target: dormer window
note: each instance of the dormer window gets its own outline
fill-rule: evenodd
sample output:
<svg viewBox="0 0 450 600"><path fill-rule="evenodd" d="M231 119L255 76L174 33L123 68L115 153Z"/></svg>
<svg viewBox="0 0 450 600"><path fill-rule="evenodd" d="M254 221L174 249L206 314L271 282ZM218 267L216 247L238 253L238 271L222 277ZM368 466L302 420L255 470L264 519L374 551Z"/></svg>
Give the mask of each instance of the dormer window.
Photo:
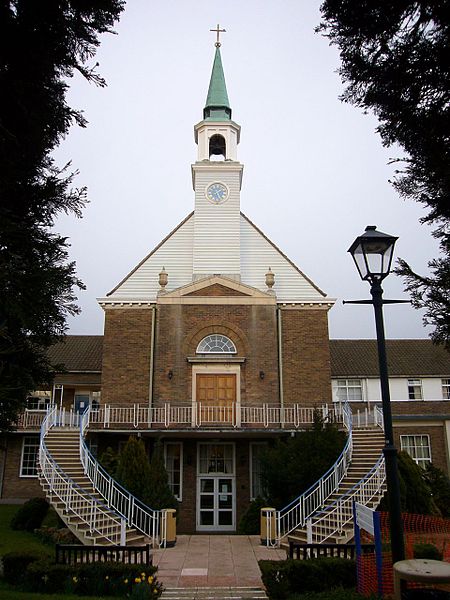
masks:
<svg viewBox="0 0 450 600"><path fill-rule="evenodd" d="M212 160L225 160L226 156L226 145L225 138L219 134L215 134L210 138L209 143L209 158L214 157Z"/></svg>
<svg viewBox="0 0 450 600"><path fill-rule="evenodd" d="M202 339L198 345L196 352L198 354L236 354L237 350L233 342L227 337L223 335L219 334L213 334L209 335Z"/></svg>

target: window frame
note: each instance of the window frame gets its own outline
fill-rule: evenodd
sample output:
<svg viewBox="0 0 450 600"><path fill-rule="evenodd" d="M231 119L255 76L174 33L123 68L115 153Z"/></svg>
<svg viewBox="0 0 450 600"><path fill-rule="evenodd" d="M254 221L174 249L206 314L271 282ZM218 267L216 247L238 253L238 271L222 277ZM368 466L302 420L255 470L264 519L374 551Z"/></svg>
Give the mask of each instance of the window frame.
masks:
<svg viewBox="0 0 450 600"><path fill-rule="evenodd" d="M441 381L442 400L450 400L450 378L442 378Z"/></svg>
<svg viewBox="0 0 450 600"><path fill-rule="evenodd" d="M262 497L262 489L261 484L259 485L261 494L254 495L254 468L253 470L254 447L257 446L261 448L267 448L268 445L267 442L259 441L261 442L250 442L249 461L249 480L250 484L249 485L250 499L251 501L255 500L258 496Z"/></svg>
<svg viewBox="0 0 450 600"><path fill-rule="evenodd" d="M169 485L172 493L177 500L177 501L182 502L183 494L183 442L179 441L168 441L164 443L164 462L166 470L168 475ZM178 496L175 494L170 480L171 476L171 472L168 467L168 453L167 451L169 446L176 446L177 444L180 448L180 453L179 488L180 491Z"/></svg>
<svg viewBox="0 0 450 600"><path fill-rule="evenodd" d="M407 378L407 391L408 401L423 401L423 387L421 378ZM416 390L419 390L419 397L416 397ZM414 393L414 397L410 396Z"/></svg>
<svg viewBox="0 0 450 600"><path fill-rule="evenodd" d="M400 437L400 447L401 451L405 451L412 458L416 464L422 468L425 468L426 464L432 464L431 444L430 435L428 434L401 434ZM425 458L421 457L414 456L409 452L407 448L411 448L415 449L423 447L427 447L429 456ZM418 445L415 438L427 438L427 446L422 446ZM403 443L408 438L414 438L412 445L408 445ZM424 463L423 465L420 463Z"/></svg>
<svg viewBox="0 0 450 600"><path fill-rule="evenodd" d="M40 440L39 435L23 435L21 454L21 458L19 468L19 478L38 478L38 456L40 444ZM35 446L36 450L34 456L35 460L34 465L35 474L23 474L24 465L26 441L31 439L37 443L35 444L28 443L28 446ZM27 466L27 471L31 467Z"/></svg>
<svg viewBox="0 0 450 600"><path fill-rule="evenodd" d="M348 378L336 378L334 387L335 391L335 402L365 402L365 394L364 387L363 378L353 377ZM357 399L353 399L349 398L349 389L360 389L361 393L361 398ZM339 396L339 390L346 390L346 398L342 400ZM358 381L360 385L349 385L348 381L349 382L355 382ZM345 386L338 384L341 382L345 382Z"/></svg>
<svg viewBox="0 0 450 600"><path fill-rule="evenodd" d="M202 355L206 354L229 355L233 355L237 354L237 350L236 346L232 340L227 336L223 334L219 333L212 333L214 334L209 334L201 339L197 346L196 350L196 354L200 354ZM223 338L226 342L232 349L226 350L223 349L219 350L212 350L201 348L202 344L210 343L205 341L209 339L217 336Z"/></svg>
<svg viewBox="0 0 450 600"><path fill-rule="evenodd" d="M28 395L26 399L26 405L25 410L30 411L36 411L45 412L51 403L51 392L43 390L35 390ZM38 407L29 406L30 400L34 400Z"/></svg>

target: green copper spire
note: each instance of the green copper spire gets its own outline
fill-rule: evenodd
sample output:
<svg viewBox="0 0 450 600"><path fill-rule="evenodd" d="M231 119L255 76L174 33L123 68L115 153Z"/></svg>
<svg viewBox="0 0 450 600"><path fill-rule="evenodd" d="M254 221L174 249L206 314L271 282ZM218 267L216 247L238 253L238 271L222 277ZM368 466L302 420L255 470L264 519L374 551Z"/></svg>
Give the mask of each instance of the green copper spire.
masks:
<svg viewBox="0 0 450 600"><path fill-rule="evenodd" d="M209 87L206 103L203 113L205 120L211 120L218 121L231 120L231 110L229 103L223 70L220 51L220 44L216 43L216 50Z"/></svg>

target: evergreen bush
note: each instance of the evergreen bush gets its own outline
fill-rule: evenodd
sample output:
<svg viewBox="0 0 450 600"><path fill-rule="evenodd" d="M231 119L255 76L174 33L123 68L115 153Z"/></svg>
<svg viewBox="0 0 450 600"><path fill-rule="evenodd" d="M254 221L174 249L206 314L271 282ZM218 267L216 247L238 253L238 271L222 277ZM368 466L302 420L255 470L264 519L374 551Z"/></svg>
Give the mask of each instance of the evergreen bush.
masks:
<svg viewBox="0 0 450 600"><path fill-rule="evenodd" d="M125 489L151 508L155 508L150 503L150 499L148 493L151 474L149 462L143 441L131 435L123 448L119 456L116 475L116 479Z"/></svg>
<svg viewBox="0 0 450 600"><path fill-rule="evenodd" d="M69 594L103 596L158 598L162 592L162 585L156 579L156 567L145 565L134 565L112 562L98 562L90 564L80 564L74 565L54 564L47 560L40 560L29 565L25 573L24 582L24 589L35 592L50 594Z"/></svg>
<svg viewBox="0 0 450 600"><path fill-rule="evenodd" d="M28 566L32 563L41 560L42 555L31 552L10 552L2 556L3 568L3 577L6 582L12 585L20 587L24 580L24 574Z"/></svg>
<svg viewBox="0 0 450 600"><path fill-rule="evenodd" d="M32 532L41 526L49 508L49 503L43 498L36 497L38 498L33 498L23 504L14 515L11 521L10 525L13 530L24 530Z"/></svg>
<svg viewBox="0 0 450 600"><path fill-rule="evenodd" d="M270 561L264 560L259 562L263 582L267 590L270 600L287 600L291 595L309 592L326 592L338 588L354 588L356 584L356 564L354 560L335 558L319 558L321 559L302 560Z"/></svg>
<svg viewBox="0 0 450 600"><path fill-rule="evenodd" d="M154 446L149 471L150 473L148 490L149 506L157 510L167 508L178 509L178 503L170 488L167 471L165 467L163 455L163 449L160 440L157 440Z"/></svg>
<svg viewBox="0 0 450 600"><path fill-rule="evenodd" d="M259 497L250 503L247 509L242 515L238 525L237 533L243 535L258 535L260 532L260 512L262 508L267 506L267 501Z"/></svg>
<svg viewBox="0 0 450 600"><path fill-rule="evenodd" d="M99 461L101 465L110 476L114 478L116 477L119 461L119 455L113 448L109 446L100 456Z"/></svg>
<svg viewBox="0 0 450 600"><path fill-rule="evenodd" d="M430 463L423 472L423 476L431 491L434 502L443 517L447 518L450 517L450 479L446 473Z"/></svg>
<svg viewBox="0 0 450 600"><path fill-rule="evenodd" d="M413 552L414 558L437 560L443 561L443 552L437 548L434 544L428 543L418 543L413 545Z"/></svg>
<svg viewBox="0 0 450 600"><path fill-rule="evenodd" d="M278 440L273 447L266 449L261 456L261 478L264 492L268 499L270 505L280 509L288 504L315 483L335 462L345 446L346 436L344 432L338 430L337 425L323 420L317 410L314 414L314 422L312 428L286 440Z"/></svg>

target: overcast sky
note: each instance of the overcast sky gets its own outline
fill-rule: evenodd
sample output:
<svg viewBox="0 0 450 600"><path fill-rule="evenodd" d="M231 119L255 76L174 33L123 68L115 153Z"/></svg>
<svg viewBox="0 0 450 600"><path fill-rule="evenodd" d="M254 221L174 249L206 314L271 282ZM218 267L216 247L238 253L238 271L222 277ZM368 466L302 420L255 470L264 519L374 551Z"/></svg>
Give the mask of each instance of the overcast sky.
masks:
<svg viewBox="0 0 450 600"><path fill-rule="evenodd" d="M58 164L71 160L73 168L80 170L75 184L88 187L90 201L81 220L61 216L56 229L71 239L70 257L77 262L77 272L88 288L78 296L82 314L69 320L71 334L102 334L104 316L95 299L104 296L194 208L190 165L197 159L193 127L202 117L213 60L215 34L208 32L219 23L228 31L222 35L222 58L233 118L242 127L238 158L245 165L240 209L308 276L337 303L329 314L331 338L374 338L373 310L367 306L342 306L342 299L369 298L369 285L360 280L347 249L368 223L399 237L395 252L420 272L426 272L426 264L438 251L429 228L417 222L424 212L419 204L401 200L388 182L395 170L388 159L401 155L399 148L384 149L376 131L377 119L339 101L343 87L337 72L339 58L337 49L328 45L328 40L313 31L320 21L319 3L314 0L189 0L129 0L116 30L118 35L103 36L96 59L109 86L102 90L75 76L70 82L69 105L83 110L89 124L85 130L74 126L55 154ZM422 327L422 314L405 304L385 307L386 335L392 338L426 337L430 332ZM384 283L385 298L405 298L401 280L392 274Z"/></svg>

